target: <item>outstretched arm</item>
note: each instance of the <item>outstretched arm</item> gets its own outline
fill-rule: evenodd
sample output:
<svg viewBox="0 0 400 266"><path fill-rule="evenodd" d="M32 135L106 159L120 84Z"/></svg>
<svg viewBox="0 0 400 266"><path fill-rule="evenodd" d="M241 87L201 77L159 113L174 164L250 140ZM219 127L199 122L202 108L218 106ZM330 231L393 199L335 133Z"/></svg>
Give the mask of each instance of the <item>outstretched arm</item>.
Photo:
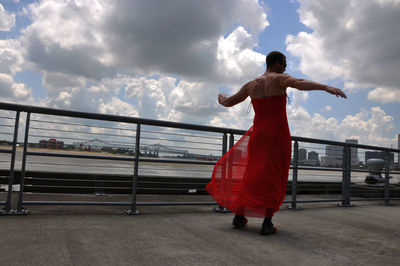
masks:
<svg viewBox="0 0 400 266"><path fill-rule="evenodd" d="M229 97L225 96L226 95L220 94L218 96L218 102L222 105L226 107L230 107L235 105L243 101L249 96L248 89L248 88L251 84L251 82L248 82L235 94Z"/></svg>
<svg viewBox="0 0 400 266"><path fill-rule="evenodd" d="M347 98L346 94L341 90L340 89L323 84L312 81L301 79L295 78L291 76L286 74L282 74L279 80L281 86L286 88L289 87L295 88L299 90L322 90L339 97Z"/></svg>

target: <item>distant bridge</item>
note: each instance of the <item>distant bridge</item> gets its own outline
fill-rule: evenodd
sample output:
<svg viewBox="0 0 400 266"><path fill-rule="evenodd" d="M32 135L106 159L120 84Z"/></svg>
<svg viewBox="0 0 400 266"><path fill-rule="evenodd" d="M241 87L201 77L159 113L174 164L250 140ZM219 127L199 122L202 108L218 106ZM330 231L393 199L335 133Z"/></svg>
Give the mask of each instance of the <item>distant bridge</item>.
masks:
<svg viewBox="0 0 400 266"><path fill-rule="evenodd" d="M90 149L99 150L106 148L115 149L122 149L131 151L135 151L135 144L128 144L112 143L100 140L101 139L94 139L83 142L74 142L72 145L76 148ZM158 155L159 152L166 153L179 154L186 155L190 153L186 150L176 149L157 143L158 144L144 145L140 145L140 152L147 154L151 154Z"/></svg>

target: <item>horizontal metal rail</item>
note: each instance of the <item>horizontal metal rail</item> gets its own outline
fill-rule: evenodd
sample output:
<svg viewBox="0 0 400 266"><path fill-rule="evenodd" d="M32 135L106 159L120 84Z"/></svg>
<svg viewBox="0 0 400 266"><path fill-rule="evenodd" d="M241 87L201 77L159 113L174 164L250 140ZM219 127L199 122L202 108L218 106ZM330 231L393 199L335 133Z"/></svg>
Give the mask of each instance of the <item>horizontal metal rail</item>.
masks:
<svg viewBox="0 0 400 266"><path fill-rule="evenodd" d="M132 203L130 202L111 202L83 201L23 201L24 205L95 205L114 206L128 206Z"/></svg>
<svg viewBox="0 0 400 266"><path fill-rule="evenodd" d="M321 171L334 172L339 172L343 170L341 168L327 167L305 167L299 166L298 169L301 170ZM363 169L351 168L351 171L354 172L363 172L367 173L371 171L367 169ZM390 170L390 174L400 174L400 172L396 170L392 170L391 172ZM292 169L293 167L291 166L290 168Z"/></svg>
<svg viewBox="0 0 400 266"><path fill-rule="evenodd" d="M12 150L10 149L0 149L0 153L12 153Z"/></svg>
<svg viewBox="0 0 400 266"><path fill-rule="evenodd" d="M320 199L316 200L296 200L297 203L316 203L333 202L340 202L343 200L341 199ZM385 199L385 198L381 197L383 198L351 198L351 201L381 201ZM390 200L400 200L400 198L390 198ZM292 201L288 200L289 201L284 201L284 203L292 203Z"/></svg>
<svg viewBox="0 0 400 266"><path fill-rule="evenodd" d="M26 205L93 205L116 206L127 206L131 205L131 202L115 202L83 201L24 201L25 206ZM197 205L195 206L202 205L219 205L215 202L137 202L136 206L178 206Z"/></svg>
<svg viewBox="0 0 400 266"><path fill-rule="evenodd" d="M351 201L380 201L386 199L384 198L351 198ZM394 198L388 198L391 200L400 200L400 198L392 197Z"/></svg>
<svg viewBox="0 0 400 266"><path fill-rule="evenodd" d="M61 157L70 158L91 159L99 159L106 160L127 161L134 161L136 157L116 156L95 155L77 154L66 153L60 152L61 153L54 152L56 153L46 152L37 152L29 151L25 154L35 156L40 156Z"/></svg>
<svg viewBox="0 0 400 266"><path fill-rule="evenodd" d="M315 203L332 202L340 202L343 200L341 199L328 199L312 200L298 200L296 199L295 203ZM295 202L291 200L287 200L287 201L282 202L286 204L289 203L293 203Z"/></svg>

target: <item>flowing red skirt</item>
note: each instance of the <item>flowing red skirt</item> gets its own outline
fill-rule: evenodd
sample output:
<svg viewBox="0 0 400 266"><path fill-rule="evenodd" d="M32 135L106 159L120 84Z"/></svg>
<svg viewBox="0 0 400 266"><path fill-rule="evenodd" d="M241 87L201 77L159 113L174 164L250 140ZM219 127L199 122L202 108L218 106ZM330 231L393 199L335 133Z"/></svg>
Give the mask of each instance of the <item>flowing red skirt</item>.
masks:
<svg viewBox="0 0 400 266"><path fill-rule="evenodd" d="M266 210L271 208L274 212L278 211L285 198L291 155L291 138L287 122L286 113L286 95L265 98L257 99L252 101L255 112L254 124L246 133L215 165L210 183L206 187L207 190L220 205L239 215L254 217L266 217Z"/></svg>

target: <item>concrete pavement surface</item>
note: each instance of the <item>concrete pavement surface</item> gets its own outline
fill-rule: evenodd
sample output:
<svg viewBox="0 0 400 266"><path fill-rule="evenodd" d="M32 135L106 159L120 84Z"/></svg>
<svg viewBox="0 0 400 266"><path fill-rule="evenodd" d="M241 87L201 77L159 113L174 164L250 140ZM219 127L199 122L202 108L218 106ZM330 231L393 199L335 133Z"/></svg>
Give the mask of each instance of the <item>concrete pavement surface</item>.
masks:
<svg viewBox="0 0 400 266"><path fill-rule="evenodd" d="M231 225L233 214L212 212L212 206L181 206L139 207L141 215L129 216L123 213L124 207L84 206L29 206L30 214L26 216L0 216L0 265L200 265L386 265L400 265L400 202L394 202L394 206L385 206L377 202L356 202L354 207L339 207L334 203L318 203L300 204L301 210L283 209L276 214L273 221L279 232L273 235L265 236L258 235L262 219L250 218L248 226L242 229L233 229ZM138 196L138 201L160 200L160 196L144 196ZM210 200L209 196L200 196L204 199ZM168 198L164 195L162 201Z"/></svg>

